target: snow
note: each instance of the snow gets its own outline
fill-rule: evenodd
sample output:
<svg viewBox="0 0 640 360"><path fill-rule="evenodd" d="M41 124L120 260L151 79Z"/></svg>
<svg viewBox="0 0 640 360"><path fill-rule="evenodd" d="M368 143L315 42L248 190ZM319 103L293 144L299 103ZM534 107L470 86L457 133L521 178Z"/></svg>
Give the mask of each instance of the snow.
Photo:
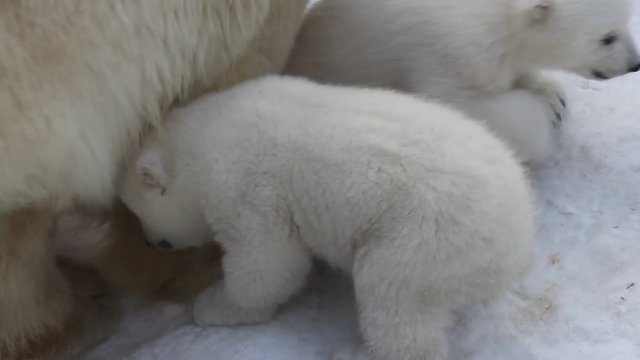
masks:
<svg viewBox="0 0 640 360"><path fill-rule="evenodd" d="M640 74L634 74L604 82L589 81L566 75L558 75L568 93L569 115L559 132L560 146L548 165L531 173L539 207L537 243L532 267L527 277L507 294L491 304L478 304L461 313L455 328L451 331L452 359L478 360L529 359L640 360L640 118L635 101L640 101ZM355 310L349 282L341 276L326 270L320 270L304 293L283 308L274 320L264 325L232 328L199 328L191 324L188 311L182 306L161 303L139 308L131 302L118 332L111 339L88 354L85 360L140 359L173 360L186 359L249 360L327 360L334 348L357 338ZM640 7L635 8L634 32L640 35Z"/></svg>

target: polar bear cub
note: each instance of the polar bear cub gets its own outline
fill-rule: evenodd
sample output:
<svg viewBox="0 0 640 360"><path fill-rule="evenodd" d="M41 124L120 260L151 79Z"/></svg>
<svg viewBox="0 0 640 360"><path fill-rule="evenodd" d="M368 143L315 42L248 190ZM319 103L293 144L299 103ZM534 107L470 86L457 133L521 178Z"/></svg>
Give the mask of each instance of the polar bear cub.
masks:
<svg viewBox="0 0 640 360"><path fill-rule="evenodd" d="M566 112L566 97L560 87L538 72L545 69L570 71L586 77L602 79L611 78L640 69L640 59L629 29L630 4L628 0L346 0L324 0L311 10L300 31L286 72L330 83L390 87L442 100L467 112L474 118L483 120L516 150L522 160L532 164L542 163L552 151L554 130Z"/></svg>
<svg viewBox="0 0 640 360"><path fill-rule="evenodd" d="M217 94L208 95L171 114L163 131L147 137L140 154L128 167L119 187L122 200L139 216L151 242L162 249L195 246L216 240L225 248L224 281L207 289L194 302L194 319L200 325L228 325L266 321L274 315L275 309L302 288L314 255L353 276L365 346L348 347L336 356L391 360L445 359L449 349L445 334L454 310L473 299L491 297L507 287L524 270L532 237L532 200L524 172L510 151L483 126L446 107L389 91L320 85L305 80L285 77L265 77Z"/></svg>

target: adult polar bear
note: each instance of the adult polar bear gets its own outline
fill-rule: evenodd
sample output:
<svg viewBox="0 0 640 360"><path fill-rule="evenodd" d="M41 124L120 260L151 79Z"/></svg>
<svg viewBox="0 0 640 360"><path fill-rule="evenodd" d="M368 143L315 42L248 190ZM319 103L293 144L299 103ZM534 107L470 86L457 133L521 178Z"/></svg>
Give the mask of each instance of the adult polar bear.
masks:
<svg viewBox="0 0 640 360"><path fill-rule="evenodd" d="M552 150L553 128L565 113L565 100L560 88L537 72L541 69L564 69L587 77L610 78L640 69L640 60L628 29L630 5L628 0L396 0L325 0L312 9L301 29L286 72L295 75L302 75L324 82L392 87L442 100L465 110L475 118L485 120L492 129L515 148L523 160L540 164Z"/></svg>
<svg viewBox="0 0 640 360"><path fill-rule="evenodd" d="M76 298L55 264L54 254L46 235L53 213L73 205L108 206L114 197L114 183L123 162L136 146L145 129L158 124L163 111L176 102L183 101L205 90L222 88L249 77L281 70L306 7L306 0L214 0L48 1L17 0L0 2L0 85L0 359L50 357L72 333L81 334L88 316L86 302Z"/></svg>

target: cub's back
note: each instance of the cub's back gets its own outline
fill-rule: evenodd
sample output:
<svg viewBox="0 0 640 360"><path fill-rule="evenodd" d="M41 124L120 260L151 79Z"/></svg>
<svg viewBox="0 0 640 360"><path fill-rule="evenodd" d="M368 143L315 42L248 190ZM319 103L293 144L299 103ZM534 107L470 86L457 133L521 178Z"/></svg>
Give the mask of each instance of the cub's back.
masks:
<svg viewBox="0 0 640 360"><path fill-rule="evenodd" d="M409 90L414 90L412 86L416 76L429 80L433 85L426 89L432 97L440 93L431 93L444 86L450 86L446 80L464 74L472 78L478 74L470 70L477 67L476 63L482 58L476 49L493 49L497 40L503 38L511 20L505 17L512 7L513 0L393 0L325 0L315 5L307 15L299 32L286 69L286 73L299 76L304 76L326 83L374 86L381 86Z"/></svg>
<svg viewBox="0 0 640 360"><path fill-rule="evenodd" d="M241 84L229 90L204 96L187 107L175 112L166 127L179 127L185 142L202 144L214 150L240 148L243 153L262 157L269 156L289 162L298 160L306 154L321 159L365 160L386 152L388 156L401 156L410 161L434 168L447 167L447 163L460 161L473 155L474 162L494 161L493 157L511 157L510 152L482 125L447 106L387 90L320 85L300 78L276 76L268 76Z"/></svg>
<svg viewBox="0 0 640 360"><path fill-rule="evenodd" d="M359 177L370 177L372 169L388 174L390 182L401 180L415 183L416 178L426 181L430 172L459 172L461 168L469 176L499 167L514 168L516 162L509 150L480 124L445 106L386 90L364 89L323 85L292 77L269 76L245 83L223 92L206 96L174 114L175 121L170 121L168 126L181 126L182 142L206 147L208 153L222 155L240 171L257 172L261 169L274 175L298 172L318 177L320 173L343 174Z"/></svg>

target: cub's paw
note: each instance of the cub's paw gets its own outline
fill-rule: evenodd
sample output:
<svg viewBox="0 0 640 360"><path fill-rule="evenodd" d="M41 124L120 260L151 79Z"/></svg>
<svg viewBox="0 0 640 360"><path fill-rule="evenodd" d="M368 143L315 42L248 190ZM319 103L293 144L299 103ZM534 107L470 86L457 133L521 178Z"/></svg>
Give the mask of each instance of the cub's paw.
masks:
<svg viewBox="0 0 640 360"><path fill-rule="evenodd" d="M562 87L554 80L540 74L529 74L519 77L516 83L517 87L529 90L531 91L540 97L548 104L553 115L551 120L554 127L558 127L567 114L567 97Z"/></svg>
<svg viewBox="0 0 640 360"><path fill-rule="evenodd" d="M260 309L249 309L240 307L233 302L228 296L222 284L217 284L208 288L197 297L193 305L193 318L195 323L200 326L207 326L211 325L220 326L227 326L253 324L265 322L271 319L275 315L276 308Z"/></svg>

